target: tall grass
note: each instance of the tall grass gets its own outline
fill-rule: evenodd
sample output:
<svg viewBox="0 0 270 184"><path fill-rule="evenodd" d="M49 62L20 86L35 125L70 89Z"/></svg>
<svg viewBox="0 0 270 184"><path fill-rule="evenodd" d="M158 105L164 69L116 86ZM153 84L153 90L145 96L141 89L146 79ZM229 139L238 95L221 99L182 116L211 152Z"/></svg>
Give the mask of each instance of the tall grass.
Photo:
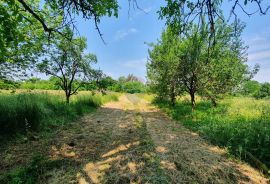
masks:
<svg viewBox="0 0 270 184"><path fill-rule="evenodd" d="M51 125L60 125L72 120L85 113L89 112L98 107L104 103L109 101L113 101L117 100L117 94L99 95L92 95L86 94L80 95L73 97L71 102L68 106L64 101L64 97L58 95L54 95L45 93L36 93L32 94L23 93L19 94L0 94L0 135L6 135L10 136L19 133L26 133L29 131L38 131L42 129L50 129Z"/></svg>
<svg viewBox="0 0 270 184"><path fill-rule="evenodd" d="M192 114L190 104L187 100L181 99L178 101L175 107L173 107L163 102L157 102L157 104L173 118L179 120L182 124L191 129L200 133L204 137L216 145L227 148L229 152L237 157L248 161L255 166L264 171L267 172L267 168L265 168L263 164L270 167L270 102L265 100L256 100L252 98L241 97L228 98L222 101L217 108L212 108L210 102L200 101L197 104L196 111Z"/></svg>

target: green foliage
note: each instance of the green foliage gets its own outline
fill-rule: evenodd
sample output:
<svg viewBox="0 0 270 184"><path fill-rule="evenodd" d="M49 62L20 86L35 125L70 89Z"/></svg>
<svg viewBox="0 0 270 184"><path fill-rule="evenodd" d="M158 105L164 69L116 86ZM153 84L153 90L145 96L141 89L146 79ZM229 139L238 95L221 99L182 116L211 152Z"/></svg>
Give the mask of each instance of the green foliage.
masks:
<svg viewBox="0 0 270 184"><path fill-rule="evenodd" d="M211 34L211 38L214 40L215 35L217 34L215 22L220 20L229 22L230 20L236 22L238 21L238 13L243 13L250 16L258 12L262 15L268 14L269 6L262 1L247 0L241 1L241 5L238 0L196 0L198 1L190 0L165 0L165 4L160 7L159 14L159 18L164 19L167 25L171 26L176 34L180 34L184 33L189 29L192 24L196 24L202 26L201 21L202 17L205 17L205 21L208 26L209 24L208 30ZM258 9L258 11L252 14L248 14L248 6ZM232 8L224 8L224 4ZM223 10L225 10L225 14L223 14ZM235 16L232 20L231 16Z"/></svg>
<svg viewBox="0 0 270 184"><path fill-rule="evenodd" d="M260 87L260 88L254 96L259 99L265 98L269 98L270 96L270 83L266 82L267 83L263 83Z"/></svg>
<svg viewBox="0 0 270 184"><path fill-rule="evenodd" d="M60 90L61 88L59 86L59 80L57 78L53 77L52 77L48 80L43 80L36 78L31 78L23 82L21 82L20 87L20 89L28 89L32 90L36 89L51 90Z"/></svg>
<svg viewBox="0 0 270 184"><path fill-rule="evenodd" d="M113 87L116 83L116 82L113 78L109 76L104 76L106 77L102 77L99 81L93 83L93 85L95 85L97 89L102 90L107 90L112 88L112 85Z"/></svg>
<svg viewBox="0 0 270 184"><path fill-rule="evenodd" d="M113 101L117 100L117 96L114 94L109 94L104 96L100 95L78 95L68 106L64 101L63 97L55 95L41 94L18 94L8 95L2 94L4 95L0 95L0 106L1 110L0 115L0 131L1 135L7 134L11 135L15 135L17 133L26 133L29 131L36 131L44 129L51 129L49 128L52 124L59 125L63 124L66 122L72 120L81 115L92 110L94 108L98 107L102 104L109 101Z"/></svg>
<svg viewBox="0 0 270 184"><path fill-rule="evenodd" d="M169 28L163 32L161 36L161 40L158 40L158 44L150 44L153 50L149 50L149 60L147 63L147 74L149 82L150 90L164 100L171 99L169 100L174 101L176 96L180 94L181 91L177 77L178 72L179 58L179 54L181 51L180 45L180 41L179 37L174 35L170 28Z"/></svg>
<svg viewBox="0 0 270 184"><path fill-rule="evenodd" d="M117 92L135 93L142 93L146 92L146 85L141 82L140 82L138 78L132 75L128 75L127 79L125 76L119 77L118 81L115 82L114 85L109 88L111 90Z"/></svg>
<svg viewBox="0 0 270 184"><path fill-rule="evenodd" d="M216 101L220 96L230 92L248 77L252 74L248 70L245 52L246 48L240 38L243 27L244 26L239 23L236 30L234 30L232 25L228 25L223 22L215 22L216 30L217 34L215 38L215 45L209 45L211 35L208 31L207 26L202 19L203 26L200 28L194 25L187 31L185 35L177 36L174 35L170 26L162 35L162 39L157 44L153 44L153 49L149 53L150 60L147 64L147 73L149 81L149 85L153 92L157 94L158 98L166 99L170 98L173 105L177 95L180 95L184 92L190 93L192 109L194 110L195 106L195 95L199 94L212 100L214 106L216 106Z"/></svg>
<svg viewBox="0 0 270 184"><path fill-rule="evenodd" d="M192 130L197 131L204 137L216 145L227 148L230 152L232 154L240 158L251 162L246 153L250 153L262 162L268 166L270 166L270 150L268 149L270 146L270 113L269 102L264 100L257 100L245 97L239 98L228 98L222 101L220 105L216 108L211 108L211 103L207 101L198 101L196 111L192 113L186 99L182 99L178 101L175 107L170 106L167 102L155 102L172 117L178 120Z"/></svg>
<svg viewBox="0 0 270 184"><path fill-rule="evenodd" d="M43 32L42 26L29 12L25 11L25 9L18 1L10 0L4 0L0 2L0 15L1 13L0 22L0 76L6 78L23 77L28 74L25 70L34 63L43 51L43 46L48 40ZM39 0L27 0L26 2L30 4L33 9L38 9L43 7ZM44 11L43 13L47 15L47 18L44 17L44 21L57 19L57 16L51 16L52 12Z"/></svg>
<svg viewBox="0 0 270 184"><path fill-rule="evenodd" d="M243 88L241 90L241 94L248 96L253 96L259 92L261 86L259 82L253 80L249 80L247 81L243 84Z"/></svg>
<svg viewBox="0 0 270 184"><path fill-rule="evenodd" d="M132 93L130 94L137 93L141 93L145 92L145 88L144 84L138 81L134 81L132 82L128 82L124 83L123 88L123 92Z"/></svg>
<svg viewBox="0 0 270 184"><path fill-rule="evenodd" d="M15 82L11 80L0 80L0 89L5 89L6 90L11 89L15 89L19 88L20 84L17 82Z"/></svg>
<svg viewBox="0 0 270 184"><path fill-rule="evenodd" d="M41 62L36 65L39 71L47 75L52 76L58 79L58 85L61 89L65 91L66 97L66 102L69 103L70 96L76 94L78 90L84 82L89 82L96 78L97 71L91 68L91 64L97 62L97 57L93 54L84 54L85 50L87 47L86 38L82 37L76 38L69 40L61 37L54 40L54 46L48 54L48 57L44 58ZM66 29L66 33L72 38L73 34L70 29Z"/></svg>

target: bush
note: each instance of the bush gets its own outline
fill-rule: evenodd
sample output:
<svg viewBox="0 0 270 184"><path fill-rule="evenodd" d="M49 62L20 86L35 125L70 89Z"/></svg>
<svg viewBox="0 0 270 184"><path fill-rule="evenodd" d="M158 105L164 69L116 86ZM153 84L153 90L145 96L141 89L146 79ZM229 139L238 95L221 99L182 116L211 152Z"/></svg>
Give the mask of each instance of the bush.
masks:
<svg viewBox="0 0 270 184"><path fill-rule="evenodd" d="M258 81L248 80L250 81L247 81L245 82L241 91L241 94L248 96L252 96L256 94L257 94L260 89L261 85Z"/></svg>
<svg viewBox="0 0 270 184"><path fill-rule="evenodd" d="M124 92L133 94L134 93L142 93L146 92L146 87L142 82L136 81L131 81L127 82L118 82L113 86L110 88L110 90L118 92Z"/></svg>
<svg viewBox="0 0 270 184"><path fill-rule="evenodd" d="M6 90L11 89L15 89L19 88L19 83L9 80L1 80L0 78L0 89L5 89Z"/></svg>
<svg viewBox="0 0 270 184"><path fill-rule="evenodd" d="M255 96L257 99L268 98L270 97L270 83L263 83L258 91L255 95Z"/></svg>
<svg viewBox="0 0 270 184"><path fill-rule="evenodd" d="M141 93L145 92L145 87L143 83L137 81L134 81L130 82L126 82L123 87L124 92L130 93L134 94L132 93Z"/></svg>

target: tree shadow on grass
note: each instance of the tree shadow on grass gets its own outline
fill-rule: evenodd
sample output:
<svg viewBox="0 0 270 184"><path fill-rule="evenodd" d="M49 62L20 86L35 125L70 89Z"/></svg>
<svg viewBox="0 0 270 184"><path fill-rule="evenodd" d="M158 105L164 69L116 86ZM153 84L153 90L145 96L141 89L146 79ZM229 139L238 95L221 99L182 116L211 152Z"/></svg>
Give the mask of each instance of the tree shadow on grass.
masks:
<svg viewBox="0 0 270 184"><path fill-rule="evenodd" d="M38 183L64 183L75 182L83 184L88 183L177 183L237 183L244 181L249 182L250 178L249 173L245 173L241 166L225 159L225 153L214 147L207 144L197 135L183 128L159 112L150 110L142 111L134 110L123 110L122 108L102 107L94 113L86 116L66 129L59 131L53 138L43 145L39 145L49 160L68 160L68 162L63 162L61 167L47 168L42 173L43 178L38 175L36 177L40 179ZM29 147L21 148L25 156L37 149L37 145L30 150Z"/></svg>
<svg viewBox="0 0 270 184"><path fill-rule="evenodd" d="M99 149L100 153L99 157L95 160L84 164L80 172L77 173L77 181L80 183L158 183L175 183L184 182L188 183L192 182L199 183L230 183L249 182L253 181L249 172L244 172L246 166L232 162L227 159L226 152L208 144L196 134L180 127L179 124L175 124L168 118L160 113L149 111L140 112L135 110L128 110L104 108L105 111L111 111L111 118L107 120L112 122L113 126L106 134L110 134L110 143L102 149ZM152 139L156 136L161 142ZM119 114L127 118L120 119ZM108 126L104 120L102 126ZM112 114L118 114L115 118ZM154 128L147 127L152 125Z"/></svg>

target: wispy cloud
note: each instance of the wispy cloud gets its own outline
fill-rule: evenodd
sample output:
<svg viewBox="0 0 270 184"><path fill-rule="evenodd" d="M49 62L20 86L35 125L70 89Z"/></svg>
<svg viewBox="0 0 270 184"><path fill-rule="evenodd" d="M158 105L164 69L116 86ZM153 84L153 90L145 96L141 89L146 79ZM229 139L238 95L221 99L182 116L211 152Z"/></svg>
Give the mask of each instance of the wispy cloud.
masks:
<svg viewBox="0 0 270 184"><path fill-rule="evenodd" d="M257 75L255 75L254 79L259 81L262 82L266 81L270 81L270 72L269 74L270 68L270 27L267 29L265 29L261 31L259 31L255 34L250 36L246 41L247 45L249 46L248 53L248 63L251 67L252 66L256 63L257 63L261 66L259 71Z"/></svg>
<svg viewBox="0 0 270 184"><path fill-rule="evenodd" d="M150 13L153 9L153 7L146 7L148 8L144 8L143 11L145 13Z"/></svg>
<svg viewBox="0 0 270 184"><path fill-rule="evenodd" d="M147 60L146 58L140 58L142 59L131 60L124 62L122 65L125 67L139 70L143 70L143 72L146 68L146 64Z"/></svg>
<svg viewBox="0 0 270 184"><path fill-rule="evenodd" d="M266 34L256 35L253 37L249 39L248 38L246 43L250 46L249 47L248 52L251 53L252 53L265 50L270 50L270 37L268 36L270 33L270 32L269 30L269 34Z"/></svg>
<svg viewBox="0 0 270 184"><path fill-rule="evenodd" d="M254 62L267 61L267 59L270 63L270 29L268 30L264 30L252 36L251 38L247 39L247 42L246 42L249 46L248 52L249 54L248 58L249 62Z"/></svg>
<svg viewBox="0 0 270 184"><path fill-rule="evenodd" d="M270 50L265 50L267 51L258 51L251 54L249 54L248 58L250 62L251 62L267 61L267 59L270 63Z"/></svg>
<svg viewBox="0 0 270 184"><path fill-rule="evenodd" d="M128 35L137 33L137 29L135 28L128 28L130 29L122 30L118 30L115 35L115 37L114 37L116 41L120 40L128 36Z"/></svg>

